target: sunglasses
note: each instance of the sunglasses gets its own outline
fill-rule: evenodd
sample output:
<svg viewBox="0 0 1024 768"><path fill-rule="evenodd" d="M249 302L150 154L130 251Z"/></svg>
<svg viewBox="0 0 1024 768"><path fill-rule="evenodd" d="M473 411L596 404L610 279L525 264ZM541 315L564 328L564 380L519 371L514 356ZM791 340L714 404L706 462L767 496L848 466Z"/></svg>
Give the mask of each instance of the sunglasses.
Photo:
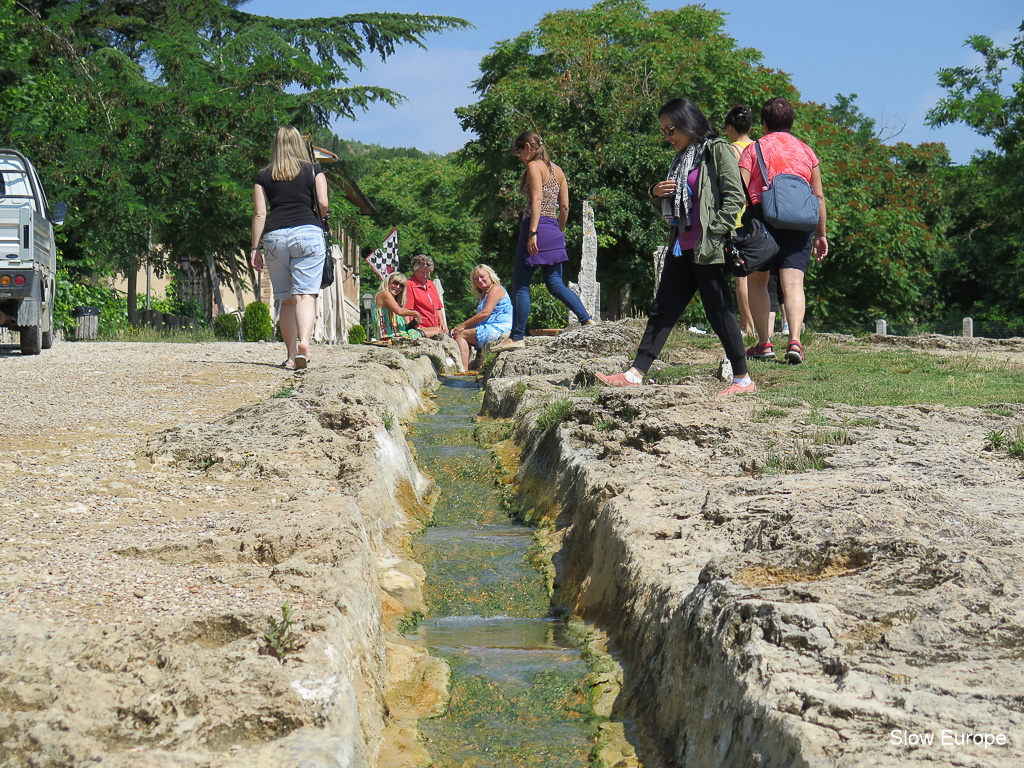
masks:
<svg viewBox="0 0 1024 768"><path fill-rule="evenodd" d="M667 138L674 136L677 130L675 126L671 125L667 127L661 127L660 129L663 135Z"/></svg>

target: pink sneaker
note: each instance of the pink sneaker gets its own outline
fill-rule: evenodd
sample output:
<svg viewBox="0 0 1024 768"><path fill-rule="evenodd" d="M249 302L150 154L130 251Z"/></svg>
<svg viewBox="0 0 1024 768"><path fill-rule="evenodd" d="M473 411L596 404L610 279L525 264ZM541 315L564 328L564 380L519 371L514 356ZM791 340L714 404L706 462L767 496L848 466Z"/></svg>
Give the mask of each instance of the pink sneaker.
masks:
<svg viewBox="0 0 1024 768"><path fill-rule="evenodd" d="M735 382L725 389L715 396L720 397L744 394L757 394L757 389L755 384L752 380L748 385L745 386Z"/></svg>
<svg viewBox="0 0 1024 768"><path fill-rule="evenodd" d="M625 372L612 375L604 375L599 373L595 374L596 377L607 385L620 387L625 386L638 386L643 382L632 382L627 379Z"/></svg>

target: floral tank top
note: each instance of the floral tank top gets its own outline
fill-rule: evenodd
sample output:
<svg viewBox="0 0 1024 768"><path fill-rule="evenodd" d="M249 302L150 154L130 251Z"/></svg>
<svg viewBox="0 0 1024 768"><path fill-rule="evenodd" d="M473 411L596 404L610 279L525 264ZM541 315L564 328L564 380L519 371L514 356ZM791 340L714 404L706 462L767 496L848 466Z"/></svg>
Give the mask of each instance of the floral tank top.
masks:
<svg viewBox="0 0 1024 768"><path fill-rule="evenodd" d="M555 173L551 170L548 181L542 187L542 196L540 214L542 216L553 218L557 218L558 212L558 198L560 187L556 177ZM532 200L528 194L524 218L530 218L532 211Z"/></svg>

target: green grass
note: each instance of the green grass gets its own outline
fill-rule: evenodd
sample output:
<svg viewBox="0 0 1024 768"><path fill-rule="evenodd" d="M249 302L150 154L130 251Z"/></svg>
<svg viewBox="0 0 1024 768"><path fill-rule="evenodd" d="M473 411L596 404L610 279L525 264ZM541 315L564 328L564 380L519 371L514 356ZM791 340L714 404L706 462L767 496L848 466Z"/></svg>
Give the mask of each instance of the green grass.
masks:
<svg viewBox="0 0 1024 768"><path fill-rule="evenodd" d="M771 450L756 462L755 474L762 475L775 475L790 472L822 471L825 467L826 452L811 448L802 441L798 439L789 451Z"/></svg>
<svg viewBox="0 0 1024 768"><path fill-rule="evenodd" d="M288 397L293 394L294 390L294 385L289 384L282 387L283 388L273 395L274 398L284 398Z"/></svg>
<svg viewBox="0 0 1024 768"><path fill-rule="evenodd" d="M838 403L859 407L934 404L977 407L1024 402L1024 365L985 358L973 351L960 354L939 354L926 351L883 347L859 341L838 343L826 338L806 334L804 339L807 356L805 364L795 366L777 362L750 361L750 370L759 390L759 396L771 406L784 408L804 404L814 410ZM671 335L664 354L672 351L676 359L691 352L696 366L668 366L654 375L656 379L670 380L717 363L705 351L704 339L696 343L692 334L676 332Z"/></svg>
<svg viewBox="0 0 1024 768"><path fill-rule="evenodd" d="M217 338L213 331L204 326L195 329L183 330L178 329L166 330L159 330L154 328L130 326L126 329L120 329L103 332L98 335L97 341L114 342L145 342L184 343L217 342L222 340Z"/></svg>
<svg viewBox="0 0 1024 768"><path fill-rule="evenodd" d="M790 411L767 404L759 403L755 405L751 415L751 420L757 422L767 422L772 419L786 418Z"/></svg>
<svg viewBox="0 0 1024 768"><path fill-rule="evenodd" d="M566 420L570 415L572 411L572 401L567 397L560 397L548 403L543 410L537 421L537 428L541 430L546 430Z"/></svg>

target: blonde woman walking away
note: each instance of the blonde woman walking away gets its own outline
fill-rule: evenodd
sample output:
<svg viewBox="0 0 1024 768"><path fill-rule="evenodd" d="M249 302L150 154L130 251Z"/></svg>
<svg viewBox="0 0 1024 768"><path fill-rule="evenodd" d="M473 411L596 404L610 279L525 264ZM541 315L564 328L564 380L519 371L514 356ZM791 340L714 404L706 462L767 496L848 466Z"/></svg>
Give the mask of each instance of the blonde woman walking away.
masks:
<svg viewBox="0 0 1024 768"><path fill-rule="evenodd" d="M253 204L251 265L259 272L268 267L275 299L282 301L279 320L287 351L286 368L305 369L309 361L309 345L315 318L315 302L320 290L326 251L320 220L329 214L327 180L318 166L310 162L307 148L299 131L289 125L278 128L273 146L271 163L258 173L253 191ZM313 210L316 201L319 211ZM259 248L262 237L263 251Z"/></svg>

